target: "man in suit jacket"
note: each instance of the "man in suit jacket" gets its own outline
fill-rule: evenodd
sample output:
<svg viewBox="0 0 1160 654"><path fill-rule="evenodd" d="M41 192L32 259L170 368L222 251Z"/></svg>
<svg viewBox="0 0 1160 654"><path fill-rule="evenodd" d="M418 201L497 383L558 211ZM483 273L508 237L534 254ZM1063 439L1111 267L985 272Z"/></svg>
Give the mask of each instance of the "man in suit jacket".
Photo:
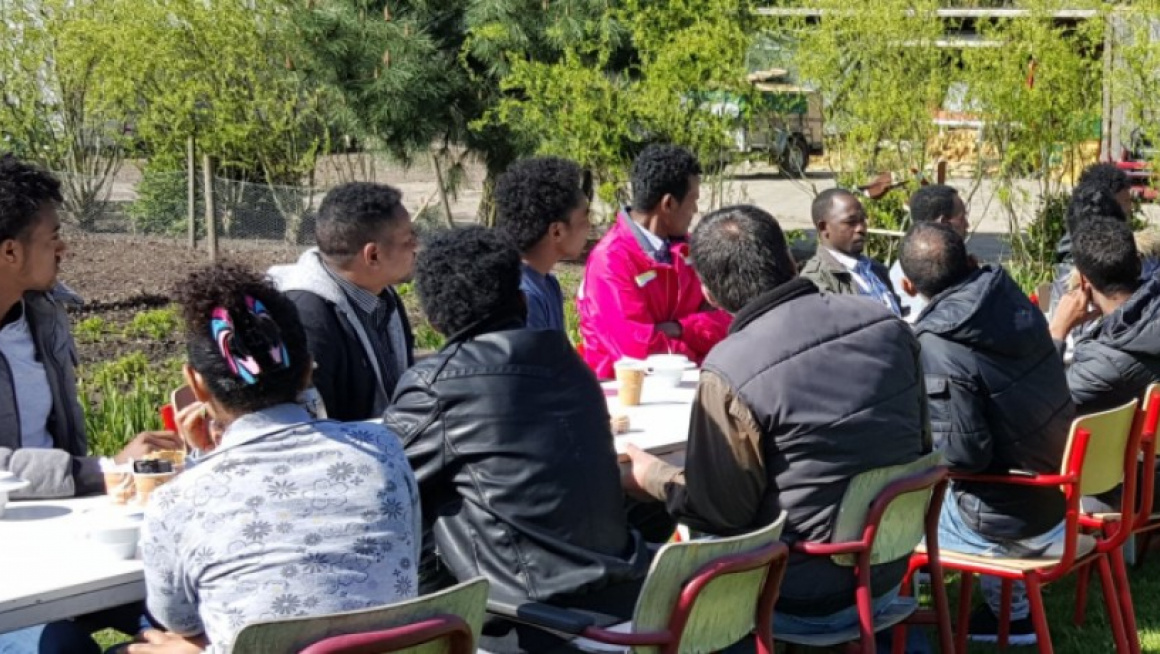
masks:
<svg viewBox="0 0 1160 654"><path fill-rule="evenodd" d="M804 264L799 275L814 282L822 291L839 294L861 295L881 303L897 316L901 315L900 303L890 283L888 271L884 265L862 254L867 231L867 216L861 203L853 193L844 189L835 188L821 192L813 203L811 210L819 245L815 256Z"/></svg>

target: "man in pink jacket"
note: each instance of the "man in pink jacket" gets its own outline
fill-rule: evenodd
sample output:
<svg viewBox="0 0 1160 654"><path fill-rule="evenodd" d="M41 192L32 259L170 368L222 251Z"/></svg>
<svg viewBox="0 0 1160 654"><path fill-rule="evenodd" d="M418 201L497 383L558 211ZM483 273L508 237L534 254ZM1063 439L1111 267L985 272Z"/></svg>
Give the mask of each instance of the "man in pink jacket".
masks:
<svg viewBox="0 0 1160 654"><path fill-rule="evenodd" d="M701 168L695 157L682 147L656 144L645 149L634 162L632 172L633 206L618 213L616 223L589 254L584 280L576 296L585 359L600 378L612 378L614 362L623 357L641 358L658 353L683 354L699 365L713 345L725 338L731 318L726 312L712 308L704 298L700 281L688 258L687 234L698 203Z"/></svg>

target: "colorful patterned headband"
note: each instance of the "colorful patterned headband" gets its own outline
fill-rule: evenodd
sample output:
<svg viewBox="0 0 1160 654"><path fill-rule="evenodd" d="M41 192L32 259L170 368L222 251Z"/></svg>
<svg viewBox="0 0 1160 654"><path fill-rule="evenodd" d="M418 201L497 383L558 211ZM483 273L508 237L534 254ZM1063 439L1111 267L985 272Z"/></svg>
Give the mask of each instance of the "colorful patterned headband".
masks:
<svg viewBox="0 0 1160 654"><path fill-rule="evenodd" d="M248 385L256 384L262 371L260 364L246 346L242 339L237 338L235 326L228 310L223 307L215 307L211 314L211 333L223 357L233 373ZM262 303L248 294L245 299L248 312L254 316L265 339L270 361L279 368L288 368L290 364L288 352L282 340L280 330Z"/></svg>

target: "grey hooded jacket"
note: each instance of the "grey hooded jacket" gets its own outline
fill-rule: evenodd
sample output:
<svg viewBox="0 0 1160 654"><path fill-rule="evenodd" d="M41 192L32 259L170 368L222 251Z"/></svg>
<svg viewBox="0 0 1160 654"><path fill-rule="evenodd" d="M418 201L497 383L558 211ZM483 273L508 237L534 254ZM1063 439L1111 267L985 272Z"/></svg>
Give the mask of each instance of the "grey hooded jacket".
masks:
<svg viewBox="0 0 1160 654"><path fill-rule="evenodd" d="M49 498L68 497L103 491L103 481L98 460L87 456L88 450L83 412L78 400L75 375L76 351L65 312L49 294L31 292L24 295L25 310L37 351L43 362L53 399L53 407L48 427L54 442L54 449L21 448L18 410L14 387L21 380L13 379L7 361L0 354L0 470L8 470L32 483L29 487L13 494L14 498Z"/></svg>
<svg viewBox="0 0 1160 654"><path fill-rule="evenodd" d="M324 266L319 250L313 248L303 253L296 264L272 267L268 273L279 288L297 306L315 365L313 383L323 400L329 418L341 421L365 420L380 417L388 406L397 380L389 381L390 387L385 384L373 343L345 293ZM388 334L400 374L413 363L413 340L401 299L395 296L397 310L389 317Z"/></svg>

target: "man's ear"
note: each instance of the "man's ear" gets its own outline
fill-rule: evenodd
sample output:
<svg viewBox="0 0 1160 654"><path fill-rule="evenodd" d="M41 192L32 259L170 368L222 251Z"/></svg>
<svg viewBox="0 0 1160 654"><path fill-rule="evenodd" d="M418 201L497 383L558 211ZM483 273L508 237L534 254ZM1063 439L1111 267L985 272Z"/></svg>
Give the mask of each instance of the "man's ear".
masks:
<svg viewBox="0 0 1160 654"><path fill-rule="evenodd" d="M377 243L372 241L365 244L360 251L360 257L369 267L379 262L382 254Z"/></svg>
<svg viewBox="0 0 1160 654"><path fill-rule="evenodd" d="M22 251L21 242L17 239L11 238L0 242L0 259L4 264L15 265L19 261Z"/></svg>
<svg viewBox="0 0 1160 654"><path fill-rule="evenodd" d="M914 297L918 296L918 292L913 283L906 277L901 278L901 286L903 291L906 295L910 297Z"/></svg>
<svg viewBox="0 0 1160 654"><path fill-rule="evenodd" d="M1091 286L1090 281L1076 268L1076 275L1078 282L1077 287L1085 292L1091 292L1095 290Z"/></svg>
<svg viewBox="0 0 1160 654"><path fill-rule="evenodd" d="M701 289L706 301L714 307L720 309L721 307L717 300L715 299L713 295L706 286L702 282Z"/></svg>

